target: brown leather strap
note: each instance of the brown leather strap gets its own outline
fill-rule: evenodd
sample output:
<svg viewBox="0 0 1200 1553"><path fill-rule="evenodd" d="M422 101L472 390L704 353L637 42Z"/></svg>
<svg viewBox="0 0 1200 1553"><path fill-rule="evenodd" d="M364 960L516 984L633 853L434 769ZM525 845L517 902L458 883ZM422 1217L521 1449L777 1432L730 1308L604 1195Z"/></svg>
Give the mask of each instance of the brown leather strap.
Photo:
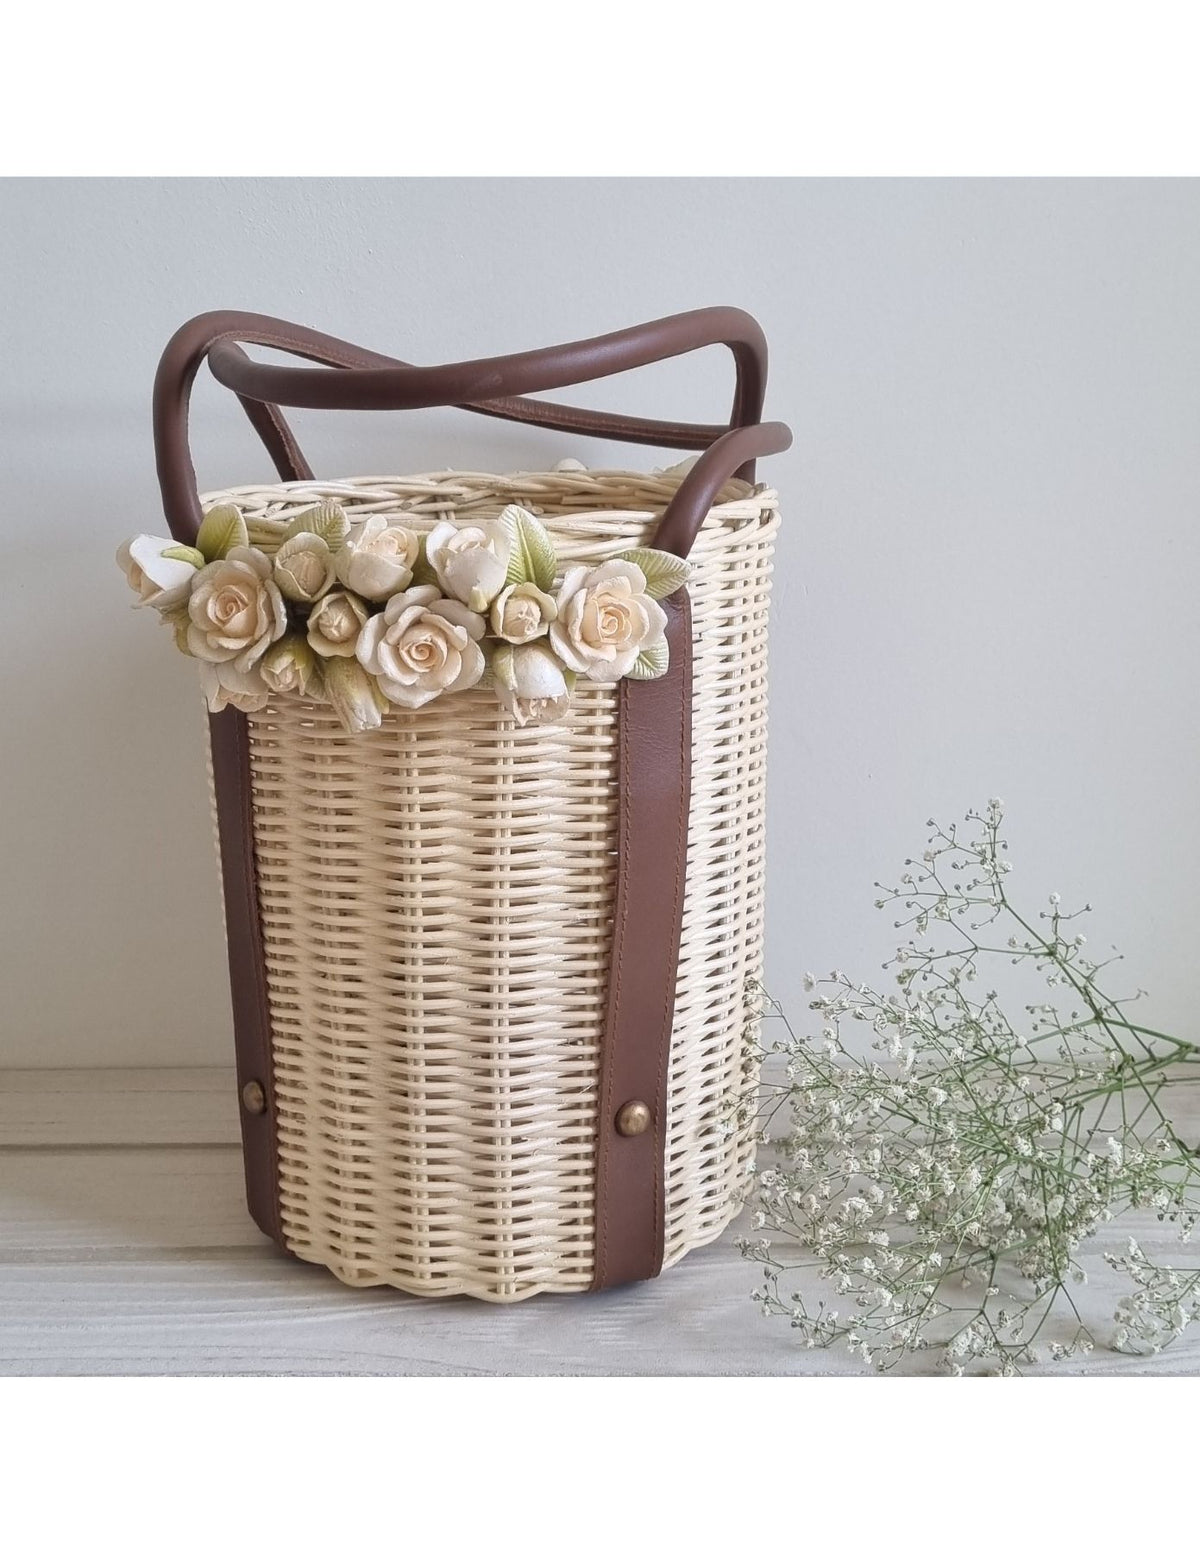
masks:
<svg viewBox="0 0 1200 1553"><path fill-rule="evenodd" d="M692 628L688 595L684 589L666 601L670 667L658 681L621 681L618 726L618 860L606 1019L600 1066L594 1289L655 1277L661 1268L664 1246L666 1095L686 873L691 761ZM629 1132L625 1119L644 1123L644 1130Z"/></svg>
<svg viewBox="0 0 1200 1553"><path fill-rule="evenodd" d="M229 708L209 717L214 783L218 801L218 830L221 856L247 1200L253 1219L268 1236L283 1244L278 1194L276 1128L270 1017L256 875L248 718Z"/></svg>
<svg viewBox="0 0 1200 1553"><path fill-rule="evenodd" d="M186 429L191 386L206 357L219 380L234 390L285 481L313 478L279 406L379 409L454 404L478 413L601 437L703 451L664 512L654 543L686 557L718 490L735 473L753 480L755 459L791 444L786 426L758 423L765 389L766 345L756 321L735 309L716 307L545 351L422 369L279 320L234 311L201 315L178 331L164 352L154 387L155 448L165 511L175 538L190 543L202 518ZM690 783L691 623L687 594L667 600L670 670L660 681L623 682L619 691L619 837L610 988L601 1061L597 1155L595 1288L654 1276L663 1258L666 1093L685 879ZM210 719L223 867L248 1199L256 1223L281 1244L269 1003L256 883L248 721L228 709ZM738 378L728 427L626 417L520 397L644 365L717 343L733 351ZM240 342L273 347L325 365L316 370L269 366L250 360ZM617 1117L626 1106L645 1107L645 1130L619 1129Z"/></svg>

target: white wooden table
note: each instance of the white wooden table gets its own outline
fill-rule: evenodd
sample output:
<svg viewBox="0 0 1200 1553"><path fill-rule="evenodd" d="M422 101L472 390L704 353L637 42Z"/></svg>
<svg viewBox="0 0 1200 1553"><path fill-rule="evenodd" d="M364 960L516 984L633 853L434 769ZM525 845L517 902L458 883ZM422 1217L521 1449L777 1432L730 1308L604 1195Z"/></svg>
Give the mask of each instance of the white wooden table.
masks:
<svg viewBox="0 0 1200 1553"><path fill-rule="evenodd" d="M653 1283L588 1297L543 1296L513 1307L495 1307L464 1299L422 1300L387 1290L349 1290L324 1271L282 1256L259 1234L245 1211L233 1077L222 1069L0 1072L0 1374L783 1375L864 1373L847 1355L800 1349L783 1321L763 1318L749 1299L759 1277L726 1236ZM1098 1349L1086 1373L1200 1373L1200 1332L1153 1360L1126 1359ZM1096 1310L1109 1313L1116 1298L1098 1253L1091 1290ZM1135 1226L1146 1247L1169 1255L1157 1225ZM1033 1374L1066 1374L1079 1367L1047 1366ZM1132 1227L1124 1221L1110 1243L1121 1245Z"/></svg>

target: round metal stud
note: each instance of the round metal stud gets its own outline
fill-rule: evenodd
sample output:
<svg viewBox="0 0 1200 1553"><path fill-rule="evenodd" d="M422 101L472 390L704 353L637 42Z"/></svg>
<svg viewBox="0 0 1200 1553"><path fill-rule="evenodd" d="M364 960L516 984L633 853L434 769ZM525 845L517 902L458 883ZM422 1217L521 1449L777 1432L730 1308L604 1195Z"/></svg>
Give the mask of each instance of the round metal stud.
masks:
<svg viewBox="0 0 1200 1553"><path fill-rule="evenodd" d="M242 1087L241 1094L242 1105L247 1112L252 1115L261 1115L266 1109L266 1096L262 1084L255 1080L250 1080Z"/></svg>
<svg viewBox="0 0 1200 1553"><path fill-rule="evenodd" d="M623 1137L634 1137L645 1133L651 1127L652 1115L649 1105L640 1100L632 1100L622 1105L616 1115L615 1124L617 1132Z"/></svg>

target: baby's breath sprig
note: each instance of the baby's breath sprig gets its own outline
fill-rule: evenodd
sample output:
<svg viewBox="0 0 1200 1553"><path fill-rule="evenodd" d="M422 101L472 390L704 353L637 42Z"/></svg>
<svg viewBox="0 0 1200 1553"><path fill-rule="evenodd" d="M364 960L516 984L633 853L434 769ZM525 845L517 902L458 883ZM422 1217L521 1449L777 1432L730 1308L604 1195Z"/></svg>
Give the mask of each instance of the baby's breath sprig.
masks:
<svg viewBox="0 0 1200 1553"><path fill-rule="evenodd" d="M751 1013L780 1019L787 1035L772 1048L786 1064L785 1078L769 1088L760 1134L774 1157L755 1182L753 1225L764 1237L740 1242L745 1254L764 1268L764 1285L754 1293L765 1315L783 1315L808 1346L843 1345L874 1369L887 1370L923 1351L935 1351L949 1371L1017 1373L1028 1363L1089 1354L1096 1341L1078 1295L1088 1277L1079 1252L1096 1230L1128 1209L1152 1210L1187 1240L1200 1210L1200 1166L1168 1114L1169 1083L1196 1076L1200 1050L1192 1043L1148 1028L1133 1017L1135 998L1114 998L1098 981L1111 962L1091 959L1077 923L1091 908L1068 913L1055 893L1040 913L1021 912L1010 900L1002 802L994 800L959 826L928 823L929 842L895 887L881 887L877 907L897 910L895 927L913 931L885 967L895 971L895 990L882 994L836 970L820 981L806 977L820 1028L800 1034L765 994ZM1115 1312L1112 1345L1123 1352L1159 1352L1200 1313L1200 1270L1158 1266L1131 1240L1126 1254L1105 1257L1132 1287ZM830 1290L818 1300L806 1291L814 1269ZM996 990L1001 976L1018 988L1016 1004ZM870 1055L849 1033L866 1028Z"/></svg>

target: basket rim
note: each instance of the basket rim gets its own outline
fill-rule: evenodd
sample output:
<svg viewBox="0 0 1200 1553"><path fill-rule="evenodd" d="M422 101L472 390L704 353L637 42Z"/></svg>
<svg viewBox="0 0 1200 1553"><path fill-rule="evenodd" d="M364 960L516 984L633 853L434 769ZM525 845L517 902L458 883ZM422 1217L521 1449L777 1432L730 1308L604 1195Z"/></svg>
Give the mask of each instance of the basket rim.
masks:
<svg viewBox="0 0 1200 1553"><path fill-rule="evenodd" d="M301 501L356 497L395 498L399 505L428 498L461 499L469 505L491 497L517 499L522 495L536 508L539 494L548 499L603 495L606 484L627 492L636 489L650 498L649 506L590 506L572 512L548 515L553 522L612 517L653 519L660 516L687 470L679 465L672 470L643 471L620 468L527 470L506 472L445 469L413 474L358 475L325 480L249 483L203 491L199 498L203 511L228 501L254 513L260 521L286 523L287 517L274 518L268 509ZM730 479L709 511L729 520L757 518L778 509L778 492L769 484ZM414 518L425 516L417 509Z"/></svg>

